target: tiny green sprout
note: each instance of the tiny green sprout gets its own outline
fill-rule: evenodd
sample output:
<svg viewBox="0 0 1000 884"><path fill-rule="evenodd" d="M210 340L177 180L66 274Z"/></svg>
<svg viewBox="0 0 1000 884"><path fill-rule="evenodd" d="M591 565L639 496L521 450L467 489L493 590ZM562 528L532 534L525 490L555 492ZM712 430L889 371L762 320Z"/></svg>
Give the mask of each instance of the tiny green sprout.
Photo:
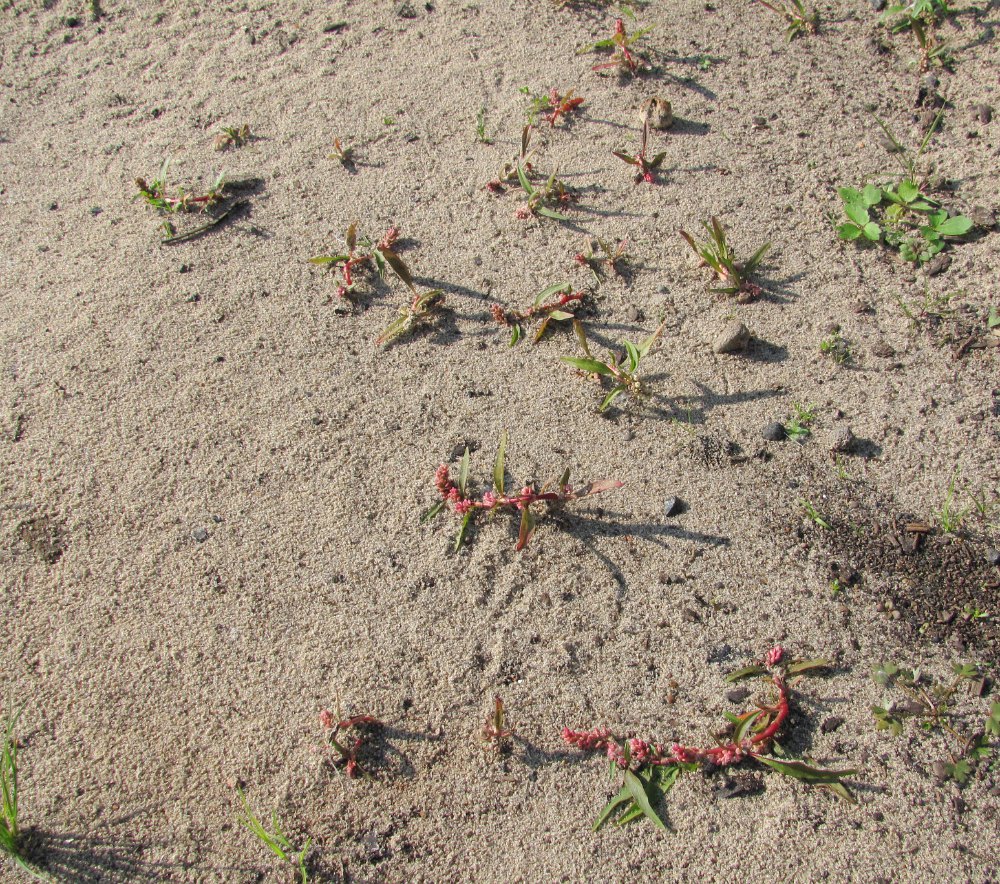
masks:
<svg viewBox="0 0 1000 884"><path fill-rule="evenodd" d="M248 123L238 127L222 127L213 140L213 146L216 151L225 151L231 147L238 148L250 141L253 137Z"/></svg>
<svg viewBox="0 0 1000 884"><path fill-rule="evenodd" d="M594 276L595 283L600 284L602 278L609 275L623 276L622 265L627 265L629 259L626 250L628 243L627 239L620 240L614 247L607 241L598 237L591 238L587 236L585 246L586 252L581 251L574 256L574 260L577 264L587 267Z"/></svg>
<svg viewBox="0 0 1000 884"><path fill-rule="evenodd" d="M817 525L826 530L832 530L831 524L823 518L813 504L805 498L801 498L799 502L809 518Z"/></svg>
<svg viewBox="0 0 1000 884"><path fill-rule="evenodd" d="M560 356L561 360L580 371L603 378L608 378L611 384L611 389L604 397L598 408L598 412L605 412L620 394L627 393L634 401L639 401L647 395L639 374L641 362L649 352L662 333L665 326L665 321L649 336L638 344L627 341L622 341L623 352L617 355L611 351L604 361L595 358L591 353L582 323L574 320L574 329L581 347L585 354L585 358L566 356Z"/></svg>
<svg viewBox="0 0 1000 884"><path fill-rule="evenodd" d="M815 406L804 406L793 402L794 415L785 423L785 432L787 437L799 442L804 442L811 434L810 426L816 418Z"/></svg>
<svg viewBox="0 0 1000 884"><path fill-rule="evenodd" d="M283 831L276 811L272 812L270 832L253 811L245 794L242 789L237 788L237 793L241 806L238 821L272 853L283 861L296 867L300 884L308 884L309 877L306 862L306 857L312 843L311 837L307 839L301 848L296 848Z"/></svg>
<svg viewBox="0 0 1000 884"><path fill-rule="evenodd" d="M400 307L398 311L400 315L377 337L376 344L384 345L405 335L410 333L417 327L428 323L432 320L435 313L440 310L444 300L443 290L437 289L419 294L415 293L411 302Z"/></svg>
<svg viewBox="0 0 1000 884"><path fill-rule="evenodd" d="M699 69L704 72L709 70L713 63L712 57L707 54L701 54L696 62Z"/></svg>
<svg viewBox="0 0 1000 884"><path fill-rule="evenodd" d="M979 608L978 604L967 604L962 611L966 620L983 620L990 619L990 613Z"/></svg>
<svg viewBox="0 0 1000 884"><path fill-rule="evenodd" d="M851 360L851 351L848 343L837 330L825 338L820 342L820 352L838 364L845 364Z"/></svg>
<svg viewBox="0 0 1000 884"><path fill-rule="evenodd" d="M396 125L396 121L393 117L385 116L382 121L384 126L390 127Z"/></svg>
<svg viewBox="0 0 1000 884"><path fill-rule="evenodd" d="M644 61L631 48L652 30L652 26L636 30L630 34L626 31L623 20L619 17L615 24L615 29L611 37L601 40L577 50L577 54L584 54L599 50L612 50L611 61L592 66L594 71L614 68L621 74L630 74L634 76L648 68Z"/></svg>
<svg viewBox="0 0 1000 884"><path fill-rule="evenodd" d="M522 323L537 317L542 318L533 337L533 344L538 342L552 321L566 321L575 319L573 312L584 298L583 292L574 292L571 285L567 282L550 285L541 290L530 307L524 310L505 310L498 304L491 305L490 312L493 318L498 324L511 329L510 347L515 346L524 334Z"/></svg>
<svg viewBox="0 0 1000 884"><path fill-rule="evenodd" d="M493 139L486 136L486 123L485 121L486 107L481 107L477 114L475 130L477 142L481 143L485 145L489 145L493 143Z"/></svg>
<svg viewBox="0 0 1000 884"><path fill-rule="evenodd" d="M789 43L801 33L817 34L818 30L819 17L815 10L807 10L803 0L756 0L760 4L778 15L787 22L786 38Z"/></svg>
<svg viewBox="0 0 1000 884"><path fill-rule="evenodd" d="M911 2L890 5L882 15L881 20L894 34L908 29L913 35L921 54L920 67L925 70L932 64L946 68L950 67L954 62L947 43L937 35L937 26L952 12L946 0L911 0Z"/></svg>
<svg viewBox="0 0 1000 884"><path fill-rule="evenodd" d="M991 304L989 311L987 322L987 328L991 331L1000 327L1000 311L997 306Z"/></svg>
<svg viewBox="0 0 1000 884"><path fill-rule="evenodd" d="M164 213L172 213L189 212L194 210L205 211L222 200L225 183L224 174L219 174L209 188L203 194L187 193L180 187L173 196L167 193L167 173L170 163L169 157L162 165L156 178L151 183L140 177L135 179L135 184L139 191L133 199L143 199L147 205Z"/></svg>
<svg viewBox="0 0 1000 884"><path fill-rule="evenodd" d="M950 479L941 507L935 513L942 531L946 534L957 534L970 512L971 508L958 509L954 502L958 472L956 471Z"/></svg>
<svg viewBox="0 0 1000 884"><path fill-rule="evenodd" d="M738 303L746 303L755 299L763 292L759 286L749 281L749 277L757 270L771 246L770 242L763 244L746 262L738 262L733 251L728 244L725 229L714 215L709 222L701 222L709 237L706 241L698 241L683 229L678 232L700 258L703 266L710 267L723 286L711 289L715 293L735 295Z"/></svg>
<svg viewBox="0 0 1000 884"><path fill-rule="evenodd" d="M341 269L342 280L337 289L338 296L347 299L354 291L357 281L354 274L356 269L374 266L380 278L384 278L389 267L415 295L416 290L412 276L405 263L396 251L395 246L400 234L400 229L393 224L378 242L373 241L370 237L358 235L357 222L353 222L348 226L344 239L347 251L336 254L314 256L308 260L314 265Z"/></svg>
<svg viewBox="0 0 1000 884"><path fill-rule="evenodd" d="M336 159L345 167L349 167L353 165L354 161L354 148L349 146L344 145L339 137L334 137L332 151L328 156L329 159Z"/></svg>
<svg viewBox="0 0 1000 884"><path fill-rule="evenodd" d="M835 578L830 582L829 586L831 597L836 598L842 594L844 589L843 585L840 580Z"/></svg>

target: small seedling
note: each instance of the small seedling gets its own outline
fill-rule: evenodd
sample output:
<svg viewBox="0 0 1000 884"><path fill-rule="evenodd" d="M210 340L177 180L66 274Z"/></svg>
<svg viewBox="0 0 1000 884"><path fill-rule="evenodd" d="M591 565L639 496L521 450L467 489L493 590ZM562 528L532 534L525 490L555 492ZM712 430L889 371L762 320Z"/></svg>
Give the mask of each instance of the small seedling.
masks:
<svg viewBox="0 0 1000 884"><path fill-rule="evenodd" d="M575 95L572 89L564 94L553 88L550 92L548 98L548 108L542 116L550 122L550 127L554 127L559 117L574 112L584 101L583 97Z"/></svg>
<svg viewBox="0 0 1000 884"><path fill-rule="evenodd" d="M477 114L475 131L477 142L487 145L493 144L493 140L486 135L485 115L486 111L485 107L481 107Z"/></svg>
<svg viewBox="0 0 1000 884"><path fill-rule="evenodd" d="M530 124L523 127L521 136L520 149L518 156L505 163L496 179L487 182L486 189L493 194L498 195L504 192L504 184L518 179L518 170L523 169L526 174L530 175L534 168L531 159L533 152L529 151L532 127Z"/></svg>
<svg viewBox="0 0 1000 884"><path fill-rule="evenodd" d="M146 204L164 213L189 212L195 210L206 211L213 205L222 200L225 183L224 174L219 174L210 187L203 193L186 193L181 187L172 195L168 195L167 174L170 163L169 159L163 163L157 176L151 183L140 177L135 179L135 184L139 191L134 198L144 200Z"/></svg>
<svg viewBox="0 0 1000 884"><path fill-rule="evenodd" d="M647 394L639 375L640 364L662 333L665 323L661 324L649 337L637 344L622 340L623 353L617 354L609 352L606 361L595 359L591 353L582 324L578 321L574 321L574 329L581 347L586 355L585 358L566 356L559 357L562 361L585 373L608 378L612 385L611 389L605 396L598 409L599 413L606 411L619 395L626 392L634 401L639 401Z"/></svg>
<svg viewBox="0 0 1000 884"><path fill-rule="evenodd" d="M851 357L851 352L849 344L841 335L839 331L835 331L821 341L819 347L821 353L838 364L844 364L850 361Z"/></svg>
<svg viewBox="0 0 1000 884"><path fill-rule="evenodd" d="M306 863L306 857L313 841L308 837L303 846L297 849L283 831L276 811L272 811L270 832L253 811L245 794L242 789L237 788L237 794L242 806L238 818L240 823L245 827L266 847L276 856L295 867L299 877L300 884L308 884L309 879Z"/></svg>
<svg viewBox="0 0 1000 884"><path fill-rule="evenodd" d="M632 51L631 47L645 36L652 30L652 26L637 30L630 34L626 32L623 19L616 19L614 34L608 38L577 50L577 54L584 54L599 50L612 50L611 61L592 66L594 71L615 68L620 74L630 74L634 76L647 68L645 62Z"/></svg>
<svg viewBox="0 0 1000 884"><path fill-rule="evenodd" d="M242 146L251 140L252 136L250 128L248 124L244 124L239 127L222 127L220 131L215 137L213 141L213 148L217 151L225 151L231 147L238 148Z"/></svg>
<svg viewBox="0 0 1000 884"><path fill-rule="evenodd" d="M979 608L978 604L967 604L963 609L963 616L967 621L972 620L989 620L990 616L989 612Z"/></svg>
<svg viewBox="0 0 1000 884"><path fill-rule="evenodd" d="M634 179L636 184L642 181L649 183L655 183L655 173L662 164L666 156L665 150L650 159L646 159L649 131L649 123L648 119L643 122L640 151L635 156L617 151L612 151L613 155L630 165L635 166L637 170Z"/></svg>
<svg viewBox="0 0 1000 884"><path fill-rule="evenodd" d="M441 308L444 301L444 294L442 290L437 289L420 294L415 294L411 302L400 307L398 311L400 315L377 337L376 343L380 345L386 344L413 331L416 327L429 323Z"/></svg>
<svg viewBox="0 0 1000 884"><path fill-rule="evenodd" d="M949 751L950 762L943 765L943 773L960 784L966 783L974 773L978 762L992 755L998 748L996 737L1000 737L1000 702L992 704L983 730L964 735L959 729L962 719L969 717L957 711L957 695L961 684L978 680L981 675L979 667L968 664L953 664L954 679L948 683L937 683L922 673L901 667L891 662L882 662L872 670L873 679L882 687L899 689L906 697L906 701L885 707L875 705L871 707L877 730L887 730L894 736L902 735L906 719L913 719L924 733L940 731L949 735L954 741L955 751Z"/></svg>
<svg viewBox="0 0 1000 884"><path fill-rule="evenodd" d="M587 237L586 246L587 252L577 253L574 257L575 262L588 268L594 276L595 282L600 283L602 276L609 275L622 276L621 265L628 263L628 256L626 251L627 240L620 240L614 248L606 241L598 237L593 238Z"/></svg>
<svg viewBox="0 0 1000 884"><path fill-rule="evenodd" d="M803 507L808 517L817 525L826 530L831 530L832 526L820 514L813 504L808 500L803 498L799 500L799 504Z"/></svg>
<svg viewBox="0 0 1000 884"><path fill-rule="evenodd" d="M572 287L569 283L558 283L549 286L540 291L534 300L532 306L523 311L513 310L505 310L497 304L491 306L490 311L493 318L500 324L511 329L510 347L516 346L523 334L522 323L537 317L541 317L541 321L533 337L533 343L537 343L540 339L551 321L563 321L575 319L572 311L582 300L584 296L582 292L573 292Z"/></svg>
<svg viewBox="0 0 1000 884"><path fill-rule="evenodd" d="M564 742L581 750L604 753L609 760L609 777L622 773L624 785L607 803L592 826L595 831L613 819L619 827L644 817L661 829L667 829L658 809L681 774L695 771L703 767L713 770L752 760L782 774L831 791L839 797L853 803L854 798L842 779L856 774L855 770L828 770L787 758L775 739L787 722L790 710L790 686L802 678L828 668L830 664L824 660L784 661L784 649L775 646L759 663L731 673L726 680L731 683L744 678L760 677L769 682L778 694L772 703L759 703L756 708L739 714L726 713L729 735L718 745L706 748L673 743L669 747L637 738L616 736L610 729L601 727L588 731L574 731L564 726L562 733Z"/></svg>
<svg viewBox="0 0 1000 884"><path fill-rule="evenodd" d="M948 44L937 36L937 27L951 12L946 0L913 0L909 3L896 4L887 8L882 15L881 20L894 34L909 29L913 35L921 54L920 70L925 70L932 64L947 68L954 63Z"/></svg>
<svg viewBox="0 0 1000 884"><path fill-rule="evenodd" d="M707 54L701 54L696 62L700 71L707 71L711 68L713 61L711 57Z"/></svg>
<svg viewBox="0 0 1000 884"><path fill-rule="evenodd" d="M956 507L954 501L957 476L957 472L951 476L941 508L935 513L942 531L946 534L957 534L972 509L968 507L960 510Z"/></svg>
<svg viewBox="0 0 1000 884"><path fill-rule="evenodd" d="M919 303L911 303L904 301L901 296L896 300L900 308L915 329L925 323L938 323L954 314L954 308L950 307L950 301L959 296L960 292L937 294L932 293L927 288L923 301Z"/></svg>
<svg viewBox="0 0 1000 884"><path fill-rule="evenodd" d="M484 751L488 754L500 755L509 752L511 747L511 740L514 735L514 731L509 725L507 720L506 707L500 696L494 696L491 713L482 729L482 737L484 745Z"/></svg>
<svg viewBox="0 0 1000 884"><path fill-rule="evenodd" d="M309 259L310 263L320 266L341 268L342 280L336 291L339 297L346 298L353 293L356 283L355 270L374 265L379 277L384 279L387 266L415 293L416 291L412 277L406 265L395 250L394 246L400 235L399 227L391 226L377 243L364 236L358 237L356 222L352 222L347 229L345 236L346 253L316 256Z"/></svg>
<svg viewBox="0 0 1000 884"><path fill-rule="evenodd" d="M332 151L328 156L329 159L336 159L345 167L349 167L353 165L354 161L354 148L349 146L344 145L339 137L334 137Z"/></svg>
<svg viewBox="0 0 1000 884"><path fill-rule="evenodd" d="M770 242L764 244L745 262L737 262L734 254L727 242L725 229L714 215L709 222L701 222L709 236L707 241L697 241L683 229L678 232L702 260L702 266L709 266L723 286L710 290L716 293L735 295L738 303L745 303L753 300L761 294L761 287L749 281L749 277L756 271L771 246Z"/></svg>
<svg viewBox="0 0 1000 884"><path fill-rule="evenodd" d="M818 13L814 10L807 10L803 0L757 0L760 4L778 15L787 22L786 38L789 43L801 33L817 34L819 21Z"/></svg>
<svg viewBox="0 0 1000 884"><path fill-rule="evenodd" d="M454 547L456 553L461 547L476 514L484 513L491 516L505 509L520 513L519 535L515 549L519 551L526 547L536 527L536 516L531 507L541 504L557 507L569 502L621 487L624 483L614 480L600 480L575 488L569 484L570 472L568 467L557 482L547 482L539 491L530 485L523 486L519 492L508 495L505 490L505 453L507 437L505 431L501 437L493 472L493 489L485 491L480 499L475 499L470 492L468 475L470 455L467 447L462 458L458 481L453 481L447 465L442 464L435 473L435 486L441 499L422 516L421 521L432 519L448 505L461 517L461 524Z"/></svg>
<svg viewBox="0 0 1000 884"><path fill-rule="evenodd" d="M16 728L24 707L14 710L9 700L3 724L2 744L0 744L0 854L5 854L23 871L36 880L50 880L32 867L25 856L19 819L19 802L20 798L19 783L18 747Z"/></svg>
<svg viewBox="0 0 1000 884"><path fill-rule="evenodd" d="M382 722L370 715L365 714L344 718L338 707L337 715L325 708L320 714L320 723L326 733L327 743L334 753L333 763L335 767L342 765L348 778L361 777L368 780L372 779L371 774L362 768L358 760L358 754L365 744L365 736L368 731L383 727ZM349 739L343 737L348 733Z"/></svg>
<svg viewBox="0 0 1000 884"><path fill-rule="evenodd" d="M567 188L556 176L555 170L549 176L544 185L537 187L529 180L528 175L524 168L519 164L516 169L518 180L527 197L527 202L515 211L515 216L520 219L527 219L538 215L560 221L571 221L571 218L552 209L550 205L564 205L572 200L572 195Z"/></svg>
<svg viewBox="0 0 1000 884"><path fill-rule="evenodd" d="M525 119L528 126L536 126L541 115L551 109L551 101L549 95L545 94L534 94L528 86L524 86L519 89L520 93L530 98L528 107L525 112Z"/></svg>
<svg viewBox="0 0 1000 884"><path fill-rule="evenodd" d="M811 435L810 425L816 418L815 406L803 406L797 403L793 403L794 414L785 425L786 436L794 441L803 442Z"/></svg>

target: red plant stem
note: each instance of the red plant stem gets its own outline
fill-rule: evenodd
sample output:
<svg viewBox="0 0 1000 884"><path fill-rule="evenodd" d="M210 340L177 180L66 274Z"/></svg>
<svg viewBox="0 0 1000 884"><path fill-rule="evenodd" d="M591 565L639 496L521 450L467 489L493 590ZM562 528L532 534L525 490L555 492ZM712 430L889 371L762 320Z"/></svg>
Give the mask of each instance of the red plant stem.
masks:
<svg viewBox="0 0 1000 884"><path fill-rule="evenodd" d="M574 301L581 301L584 297L582 291L570 294L563 294L555 301L545 304L531 307L524 311L519 312L514 315L517 320L525 320L537 314L548 313Z"/></svg>

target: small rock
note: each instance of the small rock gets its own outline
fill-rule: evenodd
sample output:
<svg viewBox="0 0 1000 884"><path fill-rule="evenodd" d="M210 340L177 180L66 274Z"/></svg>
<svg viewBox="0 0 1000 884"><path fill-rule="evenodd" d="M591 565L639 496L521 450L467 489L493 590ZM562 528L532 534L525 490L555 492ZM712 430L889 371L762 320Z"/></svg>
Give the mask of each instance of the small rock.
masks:
<svg viewBox="0 0 1000 884"><path fill-rule="evenodd" d="M871 351L874 356L887 359L892 358L897 354L893 347L885 343L881 343L874 346Z"/></svg>
<svg viewBox="0 0 1000 884"><path fill-rule="evenodd" d="M996 566L1000 566L1000 550L991 548L986 550L986 561L991 565Z"/></svg>
<svg viewBox="0 0 1000 884"><path fill-rule="evenodd" d="M182 263L179 268L178 272L182 274L188 273L192 270L191 265L186 263Z"/></svg>
<svg viewBox="0 0 1000 884"><path fill-rule="evenodd" d="M869 0L871 6L873 10L877 12L881 12L884 8L887 0Z"/></svg>
<svg viewBox="0 0 1000 884"><path fill-rule="evenodd" d="M202 527L192 530L192 536L195 541L201 543L206 541L209 536L208 531Z"/></svg>
<svg viewBox="0 0 1000 884"><path fill-rule="evenodd" d="M840 427L833 435L830 444L830 450L835 453L847 453L852 450L856 442L856 438L850 426Z"/></svg>
<svg viewBox="0 0 1000 884"><path fill-rule="evenodd" d="M992 118L992 107L984 103L982 103L977 105L975 109L976 115L981 123L985 125L991 122Z"/></svg>
<svg viewBox="0 0 1000 884"><path fill-rule="evenodd" d="M626 311L626 316L627 320L631 322L635 322L639 321L640 317L640 313L638 309L634 306L630 305Z"/></svg>
<svg viewBox="0 0 1000 884"><path fill-rule="evenodd" d="M890 613L893 620L900 620L902 616L901 612L898 610L894 610Z"/></svg>
<svg viewBox="0 0 1000 884"><path fill-rule="evenodd" d="M57 202L54 201L49 203L48 208L51 211L55 211L59 209L59 206Z"/></svg>
<svg viewBox="0 0 1000 884"><path fill-rule="evenodd" d="M103 212L103 208L100 206L93 206L89 209L89 213L93 216L97 216Z"/></svg>
<svg viewBox="0 0 1000 884"><path fill-rule="evenodd" d="M659 130L669 129L673 122L672 106L669 101L658 96L654 96L644 102L641 108L641 118L649 123L650 127Z"/></svg>
<svg viewBox="0 0 1000 884"><path fill-rule="evenodd" d="M685 607L682 611L682 619L687 622L694 623L700 622L700 617L696 611L689 607Z"/></svg>
<svg viewBox="0 0 1000 884"><path fill-rule="evenodd" d="M950 266L952 260L950 255L944 254L939 254L930 260L925 266L925 271L927 275L931 277L936 276L946 271Z"/></svg>
<svg viewBox="0 0 1000 884"><path fill-rule="evenodd" d="M831 716L824 720L821 725L821 731L824 733L831 733L837 730L844 724L845 720L843 717L837 716Z"/></svg>
<svg viewBox="0 0 1000 884"><path fill-rule="evenodd" d="M751 692L749 688L743 687L739 687L726 692L725 696L728 701L735 704L741 704L750 696Z"/></svg>
<svg viewBox="0 0 1000 884"><path fill-rule="evenodd" d="M945 625L949 625L955 620L957 613L954 609L946 612L938 618L939 623Z"/></svg>
<svg viewBox="0 0 1000 884"><path fill-rule="evenodd" d="M967 216L972 220L975 225L984 228L991 228L995 225L996 220L993 212L986 208L981 206L974 206L967 212Z"/></svg>
<svg viewBox="0 0 1000 884"><path fill-rule="evenodd" d="M926 133L934 124L937 118L937 115L934 110L928 109L920 113L919 121L920 129Z"/></svg>
<svg viewBox="0 0 1000 884"><path fill-rule="evenodd" d="M669 517L679 513L681 509L682 504L679 498L675 496L671 496L666 499L664 506L664 515Z"/></svg>
<svg viewBox="0 0 1000 884"><path fill-rule="evenodd" d="M762 116L755 116L752 121L753 125L755 129L761 130L769 128L768 122L766 118Z"/></svg>
<svg viewBox="0 0 1000 884"><path fill-rule="evenodd" d="M931 766L931 770L933 775L939 782L943 782L947 780L949 775L947 766L945 762L941 760L936 760Z"/></svg>
<svg viewBox="0 0 1000 884"><path fill-rule="evenodd" d="M781 423L773 422L768 424L763 428L762 433L763 438L767 441L775 442L784 440L786 437L786 432L784 427Z"/></svg>
<svg viewBox="0 0 1000 884"><path fill-rule="evenodd" d="M959 796L953 796L951 803L954 812L958 815L964 814L968 807L967 803Z"/></svg>
<svg viewBox="0 0 1000 884"><path fill-rule="evenodd" d="M743 350L749 341L751 336L749 329L741 322L733 319L717 336L713 344L713 351L718 354L732 353Z"/></svg>

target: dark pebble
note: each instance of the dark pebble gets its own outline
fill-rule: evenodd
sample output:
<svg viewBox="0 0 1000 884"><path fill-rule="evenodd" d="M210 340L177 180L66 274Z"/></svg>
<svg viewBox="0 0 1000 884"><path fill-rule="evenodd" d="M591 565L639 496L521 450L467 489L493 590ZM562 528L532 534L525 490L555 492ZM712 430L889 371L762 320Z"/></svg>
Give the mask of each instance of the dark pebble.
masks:
<svg viewBox="0 0 1000 884"><path fill-rule="evenodd" d="M99 206L94 206L89 209L89 213L93 216L97 216L103 212L103 208Z"/></svg>
<svg viewBox="0 0 1000 884"><path fill-rule="evenodd" d="M636 322L640 319L640 314L637 308L633 306L629 306L626 312L626 318L631 322Z"/></svg>
<svg viewBox="0 0 1000 884"><path fill-rule="evenodd" d="M837 730L844 724L845 720L843 717L837 716L831 716L824 720L821 725L821 731L824 733L831 733Z"/></svg>
<svg viewBox="0 0 1000 884"><path fill-rule="evenodd" d="M992 116L992 108L986 104L979 104L976 108L976 113L980 122L985 125L991 122Z"/></svg>
<svg viewBox="0 0 1000 884"><path fill-rule="evenodd" d="M951 261L951 256L944 254L939 254L926 264L925 269L926 274L931 277L936 276L944 272L950 267Z"/></svg>
<svg viewBox="0 0 1000 884"><path fill-rule="evenodd" d="M782 424L777 422L767 424L763 429L761 434L766 441L778 442L786 438L786 431Z"/></svg>
<svg viewBox="0 0 1000 884"><path fill-rule="evenodd" d="M200 543L206 541L209 535L207 529L200 527L192 530L192 536L194 540Z"/></svg>
<svg viewBox="0 0 1000 884"><path fill-rule="evenodd" d="M397 10L397 14L400 18L409 19L413 19L417 17L417 13L413 7L409 2L405 2L399 6Z"/></svg>
<svg viewBox="0 0 1000 884"><path fill-rule="evenodd" d="M664 506L664 515L669 517L679 513L681 508L681 500L675 496L671 496L666 499Z"/></svg>
<svg viewBox="0 0 1000 884"><path fill-rule="evenodd" d="M179 273L188 273L192 270L191 265L184 263L179 266Z"/></svg>
<svg viewBox="0 0 1000 884"><path fill-rule="evenodd" d="M725 696L728 701L735 704L739 704L744 702L751 694L751 690L745 687L739 687L726 692Z"/></svg>
<svg viewBox="0 0 1000 884"><path fill-rule="evenodd" d="M59 206L57 202L53 201L48 206L48 207L50 211L54 211L58 210Z"/></svg>
<svg viewBox="0 0 1000 884"><path fill-rule="evenodd" d="M941 760L936 760L931 766L931 771L933 775L939 782L943 782L948 779L948 771L946 763Z"/></svg>
<svg viewBox="0 0 1000 884"><path fill-rule="evenodd" d="M1000 550L991 548L986 550L986 561L991 565L996 566L1000 566Z"/></svg>
<svg viewBox="0 0 1000 884"><path fill-rule="evenodd" d="M700 622L700 617L697 612L689 607L687 607L682 610L682 619L687 622L694 623Z"/></svg>

